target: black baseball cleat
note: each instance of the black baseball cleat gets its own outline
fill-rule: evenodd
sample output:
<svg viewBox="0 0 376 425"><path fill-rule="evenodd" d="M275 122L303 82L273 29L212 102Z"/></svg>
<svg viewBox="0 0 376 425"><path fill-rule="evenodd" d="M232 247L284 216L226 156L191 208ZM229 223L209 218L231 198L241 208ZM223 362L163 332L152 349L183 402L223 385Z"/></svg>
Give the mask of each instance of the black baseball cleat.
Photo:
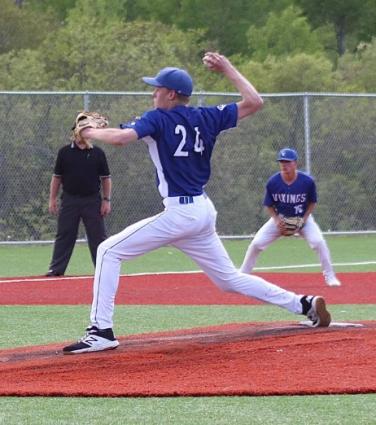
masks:
<svg viewBox="0 0 376 425"><path fill-rule="evenodd" d="M86 335L77 342L63 348L63 354L79 354L83 353L109 350L117 348L119 344L118 340L116 339L111 328L105 329L99 329L95 326L91 326L86 329Z"/></svg>
<svg viewBox="0 0 376 425"><path fill-rule="evenodd" d="M329 312L326 308L326 304L324 298L320 296L303 296L301 299L303 309L302 314L306 315L308 319L312 321L312 327L328 327L331 322L331 316Z"/></svg>
<svg viewBox="0 0 376 425"><path fill-rule="evenodd" d="M45 276L48 277L54 277L63 276L64 274L53 270L49 270L46 274Z"/></svg>

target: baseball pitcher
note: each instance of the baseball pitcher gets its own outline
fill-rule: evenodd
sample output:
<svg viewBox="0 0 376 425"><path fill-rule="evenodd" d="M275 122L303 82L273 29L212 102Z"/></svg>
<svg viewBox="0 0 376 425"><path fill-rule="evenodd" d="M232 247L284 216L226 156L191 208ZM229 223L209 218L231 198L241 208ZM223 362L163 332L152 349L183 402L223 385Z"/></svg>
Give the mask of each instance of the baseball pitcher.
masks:
<svg viewBox="0 0 376 425"><path fill-rule="evenodd" d="M84 138L97 139L105 143L122 146L143 139L147 144L150 156L156 168L157 184L165 208L161 213L131 225L102 243L98 249L90 323L85 335L79 341L64 348L63 353L70 354L115 349L119 344L113 333L113 321L114 301L118 286L121 263L166 245L174 246L193 259L221 290L235 292L283 307L293 313L306 315L314 326L328 327L331 319L323 297L300 295L285 290L259 277L241 273L236 269L216 232L216 209L204 190L210 176L210 160L218 134L222 131L236 126L238 121L258 111L262 106L263 100L250 82L221 54L210 52L203 57L204 64L209 70L221 73L231 81L241 94L241 100L236 103L207 107L190 107L189 101L193 88L192 78L185 70L173 67L162 68L155 77L144 77L143 81L153 87L154 109L146 112L138 119L132 122L121 124L120 128L86 128L81 131Z"/></svg>

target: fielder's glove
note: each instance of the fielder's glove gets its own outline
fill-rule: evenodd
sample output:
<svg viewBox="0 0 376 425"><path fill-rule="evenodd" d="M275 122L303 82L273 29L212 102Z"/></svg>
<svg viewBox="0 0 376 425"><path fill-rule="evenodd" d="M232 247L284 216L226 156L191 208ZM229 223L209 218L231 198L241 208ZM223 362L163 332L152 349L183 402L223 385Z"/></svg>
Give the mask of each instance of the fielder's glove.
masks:
<svg viewBox="0 0 376 425"><path fill-rule="evenodd" d="M297 216L295 217L282 217L283 226L282 235L286 236L290 236L293 235L299 231L304 227L304 221L302 217Z"/></svg>
<svg viewBox="0 0 376 425"><path fill-rule="evenodd" d="M89 148L93 147L89 140L84 138L80 134L83 129L88 128L104 128L108 126L108 119L96 112L89 112L83 111L78 114L75 120L75 123L72 129L74 138L77 142L85 144Z"/></svg>

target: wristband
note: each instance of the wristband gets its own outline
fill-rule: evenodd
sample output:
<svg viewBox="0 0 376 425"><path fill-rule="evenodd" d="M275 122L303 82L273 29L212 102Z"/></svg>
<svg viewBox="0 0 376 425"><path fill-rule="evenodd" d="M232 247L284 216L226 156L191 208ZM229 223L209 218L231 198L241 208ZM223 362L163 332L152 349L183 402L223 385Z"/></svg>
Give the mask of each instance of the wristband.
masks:
<svg viewBox="0 0 376 425"><path fill-rule="evenodd" d="M103 197L103 201L105 201L110 202L111 200L111 199L107 197Z"/></svg>

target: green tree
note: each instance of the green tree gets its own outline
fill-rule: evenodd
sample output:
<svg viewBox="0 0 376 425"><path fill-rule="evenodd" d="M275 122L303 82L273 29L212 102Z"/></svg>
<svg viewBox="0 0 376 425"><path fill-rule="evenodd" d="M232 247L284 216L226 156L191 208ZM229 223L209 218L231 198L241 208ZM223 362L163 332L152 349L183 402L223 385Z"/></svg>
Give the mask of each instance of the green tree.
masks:
<svg viewBox="0 0 376 425"><path fill-rule="evenodd" d="M127 0L76 0L74 8L70 8L67 13L70 22L77 21L77 22L83 17L87 18L96 19L100 22L105 23L112 20L121 21L124 16L126 16L126 8Z"/></svg>
<svg viewBox="0 0 376 425"><path fill-rule="evenodd" d="M376 76L375 72L376 66L376 38L375 38L369 43L361 43L358 47L356 53L347 53L340 58L336 74L340 85L343 91L347 91L352 92L356 91L361 92L372 93L376 92Z"/></svg>
<svg viewBox="0 0 376 425"><path fill-rule="evenodd" d="M40 14L48 11L53 14L57 18L59 22L64 22L70 9L74 7L77 0L53 0L55 1L47 0L27 0L26 4L22 6L35 11Z"/></svg>
<svg viewBox="0 0 376 425"><path fill-rule="evenodd" d="M325 91L331 91L334 87L334 83L332 67L332 63L323 55L318 54L314 55L309 55L305 53L301 53L278 60L271 58L264 62L264 66L269 74L267 90L271 92L301 92L310 91L314 92Z"/></svg>
<svg viewBox="0 0 376 425"><path fill-rule="evenodd" d="M109 91L118 90L124 91L137 90L144 90L145 86L141 80L141 75L153 75L160 68L167 65L184 67L191 71L200 63L200 53L203 48L200 41L202 34L197 31L191 31L183 32L156 22L132 22L124 23L114 20L109 24L103 24L103 21L84 15L74 16L72 12L66 26L46 40L42 48L45 67L48 76L48 80L54 89L75 90L105 90Z"/></svg>
<svg viewBox="0 0 376 425"><path fill-rule="evenodd" d="M313 26L316 28L321 26L325 23L329 23L334 26L337 42L337 51L340 56L346 52L347 48L346 40L350 34L356 34L359 42L364 36L368 41L376 31L376 9L374 0L365 0L361 1L357 0L294 0L296 4L300 6L309 19Z"/></svg>
<svg viewBox="0 0 376 425"><path fill-rule="evenodd" d="M13 51L0 55L0 90L40 90L47 89L49 86L44 66L43 58L38 50L22 49L24 50Z"/></svg>
<svg viewBox="0 0 376 425"><path fill-rule="evenodd" d="M205 31L206 49L217 49L228 56L237 53L247 54L246 32L251 24L262 25L265 21L268 14L271 10L280 11L290 4L292 0L280 0L276 2L272 0L234 0L230 2L226 0L208 0L204 1L198 0L156 0L152 2L148 0L136 0L127 3L127 18L132 19L153 20L168 24L175 25L184 30L191 29L201 29Z"/></svg>
<svg viewBox="0 0 376 425"><path fill-rule="evenodd" d="M285 57L268 57L264 62L258 62L251 59L249 60L236 56L232 58L233 63L236 63L240 71L254 84L258 91L263 93L294 92L303 92L310 91L314 92L327 91L334 91L338 85L331 61L327 58L325 54L319 53L310 55L303 53L298 54ZM233 92L234 90L233 86L221 77L214 74L202 75L202 81L204 81L206 91Z"/></svg>
<svg viewBox="0 0 376 425"><path fill-rule="evenodd" d="M317 33L312 32L306 17L301 16L301 10L293 6L290 6L278 14L272 11L269 15L265 25L261 27L251 26L247 32L247 39L250 53L252 51L252 58L259 61L264 61L269 55L274 56L292 55L303 52L309 54L323 51L323 46L320 42Z"/></svg>
<svg viewBox="0 0 376 425"><path fill-rule="evenodd" d="M173 24L176 16L180 13L181 7L181 0L155 0L152 2L149 0L134 0L128 2L126 6L126 14L128 19L133 20L154 20L159 21L166 24Z"/></svg>
<svg viewBox="0 0 376 425"><path fill-rule="evenodd" d="M333 66L331 62L324 54L320 53L310 55L303 53L300 53L285 57L268 57L265 61L260 62L249 60L238 64L240 70L257 88L260 92L267 93L289 92L324 91L333 91L336 87L335 73L331 70ZM222 84L218 83L213 85L215 90L231 90L231 86Z"/></svg>
<svg viewBox="0 0 376 425"><path fill-rule="evenodd" d="M11 0L0 0L0 54L14 50L37 47L50 31L57 25L50 14L46 13L39 13L15 6L17 5Z"/></svg>
<svg viewBox="0 0 376 425"><path fill-rule="evenodd" d="M188 30L184 32L176 28L156 22L124 22L115 15L105 13L106 0L96 3L95 8L88 0L80 0L68 14L66 24L50 34L36 50L19 50L3 55L0 64L0 87L4 90L68 90L119 91L146 90L145 86L141 79L142 75L153 75L160 68L168 65L185 67L194 75L197 68L202 69L201 60L203 32L199 30Z"/></svg>

